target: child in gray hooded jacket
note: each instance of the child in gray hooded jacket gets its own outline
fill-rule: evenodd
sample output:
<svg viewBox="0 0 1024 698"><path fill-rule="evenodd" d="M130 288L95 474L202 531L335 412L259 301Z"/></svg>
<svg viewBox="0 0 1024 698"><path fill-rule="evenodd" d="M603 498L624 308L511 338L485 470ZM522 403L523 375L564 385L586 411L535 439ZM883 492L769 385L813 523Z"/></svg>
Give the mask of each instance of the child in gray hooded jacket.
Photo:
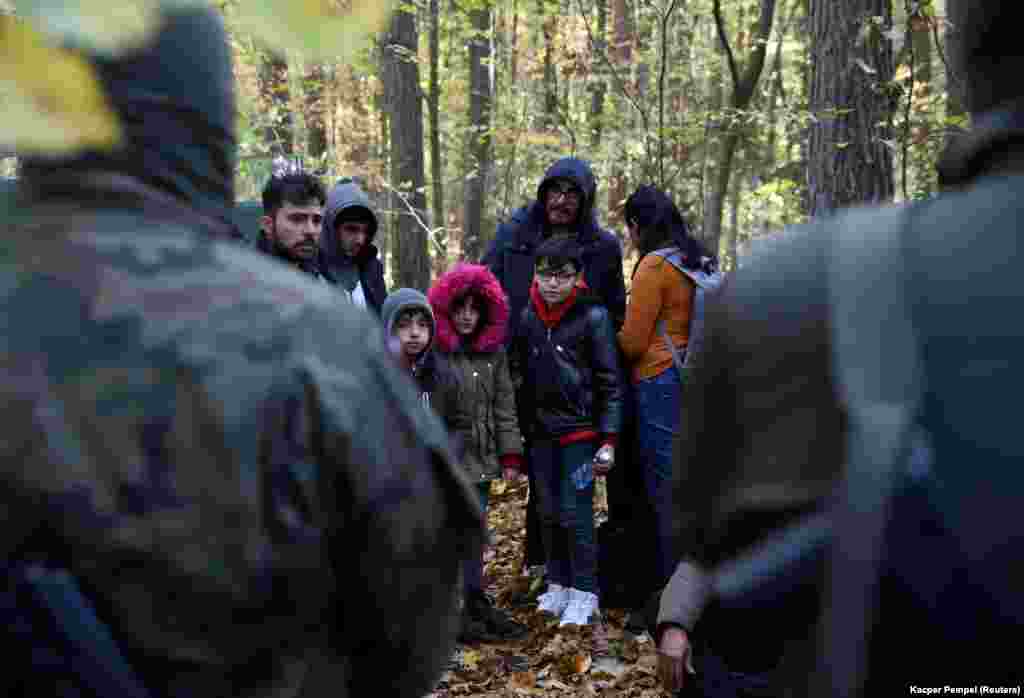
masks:
<svg viewBox="0 0 1024 698"><path fill-rule="evenodd" d="M381 315L389 350L402 368L408 372L418 386L423 402L434 410L451 433L453 426L457 385L448 363L432 348L437 325L426 295L412 288L400 288L388 296L381 309Z"/></svg>

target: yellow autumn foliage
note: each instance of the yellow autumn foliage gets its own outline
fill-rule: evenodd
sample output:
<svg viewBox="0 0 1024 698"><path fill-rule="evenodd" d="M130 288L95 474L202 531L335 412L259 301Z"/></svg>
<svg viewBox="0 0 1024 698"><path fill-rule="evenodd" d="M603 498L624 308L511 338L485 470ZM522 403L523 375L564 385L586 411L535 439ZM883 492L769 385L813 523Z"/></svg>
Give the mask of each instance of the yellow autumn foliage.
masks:
<svg viewBox="0 0 1024 698"><path fill-rule="evenodd" d="M362 46L369 36L383 29L393 7L391 0L242 0L234 11L238 26L275 48L295 52L308 59L331 60L345 59Z"/></svg>
<svg viewBox="0 0 1024 698"><path fill-rule="evenodd" d="M6 146L13 146L19 153L66 152L90 148L100 149L113 147L120 139L120 130L118 120L90 64L76 53L52 45L28 23L10 16L0 16L0 117L4 122L3 136Z"/></svg>

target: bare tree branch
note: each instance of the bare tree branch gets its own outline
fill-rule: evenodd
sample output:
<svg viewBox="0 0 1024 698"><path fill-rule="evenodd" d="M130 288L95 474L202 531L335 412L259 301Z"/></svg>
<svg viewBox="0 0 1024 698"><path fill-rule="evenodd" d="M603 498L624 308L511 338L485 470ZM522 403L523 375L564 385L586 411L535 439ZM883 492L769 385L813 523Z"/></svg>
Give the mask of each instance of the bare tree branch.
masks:
<svg viewBox="0 0 1024 698"><path fill-rule="evenodd" d="M713 7L713 14L720 41L724 51L725 51L732 81L735 91L740 83L740 78L734 55L728 39L721 12L720 0L714 0Z"/></svg>
<svg viewBox="0 0 1024 698"><path fill-rule="evenodd" d="M749 103L755 89L759 77L762 72L767 52L767 45L771 32L775 11L776 0L761 0L761 10L756 39L757 45L753 52L751 57L746 66L742 82L736 86L734 98L734 106L741 109L745 109Z"/></svg>
<svg viewBox="0 0 1024 698"><path fill-rule="evenodd" d="M403 203L420 227L430 236L437 232L445 229L445 225L434 229L430 228L409 201L406 193L400 191L394 187L382 177L378 179L382 185L391 192L395 194Z"/></svg>

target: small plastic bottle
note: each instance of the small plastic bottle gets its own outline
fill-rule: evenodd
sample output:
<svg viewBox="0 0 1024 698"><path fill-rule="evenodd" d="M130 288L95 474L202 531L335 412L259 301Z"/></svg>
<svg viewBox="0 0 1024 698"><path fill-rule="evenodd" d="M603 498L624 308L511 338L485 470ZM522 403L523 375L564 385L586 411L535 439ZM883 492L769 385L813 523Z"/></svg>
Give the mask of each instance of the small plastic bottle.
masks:
<svg viewBox="0 0 1024 698"><path fill-rule="evenodd" d="M594 478L593 473L592 460L585 461L571 473L572 480L576 489L581 491L585 489L592 483Z"/></svg>

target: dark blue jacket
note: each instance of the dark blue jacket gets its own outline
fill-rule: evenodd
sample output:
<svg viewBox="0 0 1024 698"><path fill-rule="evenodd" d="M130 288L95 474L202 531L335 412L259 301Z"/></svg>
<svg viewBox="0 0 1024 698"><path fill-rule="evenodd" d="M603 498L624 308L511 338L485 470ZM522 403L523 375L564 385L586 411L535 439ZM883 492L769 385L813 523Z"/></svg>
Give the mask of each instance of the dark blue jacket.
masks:
<svg viewBox="0 0 1024 698"><path fill-rule="evenodd" d="M558 160L549 168L539 186L536 201L515 211L509 220L499 226L496 236L481 262L488 266L501 283L509 299L510 315L508 336L510 342L517 332L522 312L529 302L529 289L532 281L535 250L544 239L545 215L543 193L547 185L555 178L565 178L575 182L584 194L578 222L578 239L583 249L584 278L591 291L608 310L616 330L621 328L625 313L626 297L622 266L622 249L619 240L610 232L600 227L595 212L596 181L588 163L577 158L568 157Z"/></svg>

